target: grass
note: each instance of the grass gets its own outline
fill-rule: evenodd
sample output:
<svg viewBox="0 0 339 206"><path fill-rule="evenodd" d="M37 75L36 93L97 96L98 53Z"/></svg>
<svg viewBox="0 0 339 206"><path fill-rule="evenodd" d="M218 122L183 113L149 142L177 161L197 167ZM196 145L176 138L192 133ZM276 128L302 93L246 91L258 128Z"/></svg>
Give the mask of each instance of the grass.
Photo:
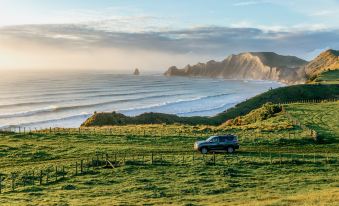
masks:
<svg viewBox="0 0 339 206"><path fill-rule="evenodd" d="M10 202L19 205L25 205L30 203L34 205L92 205L96 204L107 205L220 205L228 204L241 205L305 205L305 199L312 205L334 205L338 200L338 190L336 181L338 176L334 167L323 165L305 164L300 166L287 164L281 166L275 165L258 165L240 162L242 163L233 163L229 167L221 166L155 166L126 166L111 170L102 170L94 175L79 176L59 183L46 186L36 186L27 191L19 191L2 195L0 202L4 205ZM318 196L325 193L327 197ZM314 197L310 202L309 197Z"/></svg>
<svg viewBox="0 0 339 206"><path fill-rule="evenodd" d="M6 193L0 195L0 205L171 205L223 205L227 204L238 205L334 205L339 201L338 196L338 144L333 143L338 133L336 121L338 102L311 104L286 104L286 110L305 124L322 133L328 130L331 135L324 144L315 144L308 134L298 126L294 125L281 113L277 113L269 118L252 121L243 125L200 126L180 125L132 125L96 128L83 128L80 132L76 129L47 130L29 134L0 133L0 173L9 174L16 171L19 176L34 171L37 175L39 170L50 168L53 175L54 166L66 166L66 172L74 174L75 161L95 157L96 153L108 153L111 160L116 153L119 161L125 156L126 165L112 169L91 168L89 174L67 177L54 183L51 179L49 184L20 187L14 192L9 191L10 179L6 179ZM194 162L192 148L194 141L219 133L234 133L239 135L241 148L236 155L216 154L216 165L212 164L213 155L201 156L196 153ZM153 161L159 163L163 160L164 165L151 165L151 152L155 153ZM144 154L145 165L138 165L143 157L139 154ZM317 113L322 121L318 121Z"/></svg>
<svg viewBox="0 0 339 206"><path fill-rule="evenodd" d="M338 122L339 118L339 102L328 102L330 103L316 104L292 104L285 106L289 113L296 117L305 125L317 131L320 136L329 143L339 143L339 126Z"/></svg>
<svg viewBox="0 0 339 206"><path fill-rule="evenodd" d="M313 83L328 84L339 84L339 69L335 70L332 70L324 72L317 76L313 81Z"/></svg>

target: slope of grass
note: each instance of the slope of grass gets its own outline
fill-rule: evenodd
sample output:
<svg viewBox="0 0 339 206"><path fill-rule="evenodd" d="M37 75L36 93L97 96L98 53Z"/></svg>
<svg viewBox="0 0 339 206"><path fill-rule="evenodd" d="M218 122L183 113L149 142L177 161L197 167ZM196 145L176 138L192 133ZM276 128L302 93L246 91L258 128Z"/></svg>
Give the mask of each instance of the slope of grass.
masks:
<svg viewBox="0 0 339 206"><path fill-rule="evenodd" d="M328 143L339 143L339 123L338 125L339 117L339 101L336 102L332 102L319 104L291 104L286 106L287 111L292 115L298 119L305 125L317 131L319 136L324 139Z"/></svg>
<svg viewBox="0 0 339 206"><path fill-rule="evenodd" d="M308 85L297 85L279 88L271 90L256 96L246 101L240 103L224 112L212 117L179 117L175 115L152 113L148 113L133 117L128 117L124 115L115 113L97 113L84 122L82 126L96 126L115 125L138 124L153 124L151 123L159 124L163 123L170 124L176 123L194 125L204 124L207 125L219 125L231 119L247 114L251 111L260 107L267 102L278 103L284 103L293 101L308 100L337 99L339 96L339 84L317 85L312 84Z"/></svg>
<svg viewBox="0 0 339 206"><path fill-rule="evenodd" d="M320 74L314 79L312 83L329 84L339 84L339 69L335 70L332 70L324 72Z"/></svg>

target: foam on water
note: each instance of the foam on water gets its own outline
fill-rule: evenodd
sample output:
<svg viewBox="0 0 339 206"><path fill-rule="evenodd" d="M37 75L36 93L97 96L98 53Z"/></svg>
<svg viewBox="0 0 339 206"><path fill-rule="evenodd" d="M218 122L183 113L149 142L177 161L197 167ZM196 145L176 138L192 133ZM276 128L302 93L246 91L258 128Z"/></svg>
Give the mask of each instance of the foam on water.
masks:
<svg viewBox="0 0 339 206"><path fill-rule="evenodd" d="M168 78L161 75L144 75L138 76L96 72L73 72L60 74L53 76L46 74L18 74L12 75L0 84L0 127L18 126L35 128L62 127L77 127L91 115L95 112L109 112L116 111L133 116L146 112L158 112L174 114L181 116L194 116L198 115L211 116L223 111L233 106L237 103L270 89L282 86L282 84L270 81L232 80L176 77Z"/></svg>

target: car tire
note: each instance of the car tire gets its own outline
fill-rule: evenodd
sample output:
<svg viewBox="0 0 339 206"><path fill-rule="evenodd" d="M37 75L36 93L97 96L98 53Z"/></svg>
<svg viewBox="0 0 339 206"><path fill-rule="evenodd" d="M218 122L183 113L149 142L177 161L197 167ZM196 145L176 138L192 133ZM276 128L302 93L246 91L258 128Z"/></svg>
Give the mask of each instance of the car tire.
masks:
<svg viewBox="0 0 339 206"><path fill-rule="evenodd" d="M226 148L227 152L227 153L231 154L235 152L235 149L232 147L228 147Z"/></svg>
<svg viewBox="0 0 339 206"><path fill-rule="evenodd" d="M201 148L201 153L203 154L207 154L208 153L208 149L206 147L202 147L204 148Z"/></svg>

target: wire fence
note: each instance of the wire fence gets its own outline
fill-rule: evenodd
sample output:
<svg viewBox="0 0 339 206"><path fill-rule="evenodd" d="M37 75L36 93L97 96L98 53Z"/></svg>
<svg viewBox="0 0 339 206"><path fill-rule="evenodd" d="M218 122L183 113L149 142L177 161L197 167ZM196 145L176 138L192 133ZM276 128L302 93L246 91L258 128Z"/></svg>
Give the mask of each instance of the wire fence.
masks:
<svg viewBox="0 0 339 206"><path fill-rule="evenodd" d="M37 168L27 171L13 172L9 174L0 173L0 193L5 193L17 190L29 191L35 186L45 186L69 180L78 176L98 174L102 169L113 169L129 165L140 166L177 166L192 167L196 166L203 167L215 166L226 167L234 167L245 164L266 165L300 165L304 164L325 165L334 165L338 166L338 155L328 153L324 154L316 153L311 154L289 153L256 152L252 152L229 154L202 154L194 152L188 153L173 152L169 153L153 152L151 153L141 153L137 154L121 153L107 154L109 153L98 153L90 158L84 159L80 159L69 164L61 164L49 165L42 168Z"/></svg>
<svg viewBox="0 0 339 206"><path fill-rule="evenodd" d="M305 104L314 103L320 103L333 102L337 102L339 99L337 98L327 98L325 99L305 99L297 100L282 102L277 103L277 104L284 105L299 103Z"/></svg>

